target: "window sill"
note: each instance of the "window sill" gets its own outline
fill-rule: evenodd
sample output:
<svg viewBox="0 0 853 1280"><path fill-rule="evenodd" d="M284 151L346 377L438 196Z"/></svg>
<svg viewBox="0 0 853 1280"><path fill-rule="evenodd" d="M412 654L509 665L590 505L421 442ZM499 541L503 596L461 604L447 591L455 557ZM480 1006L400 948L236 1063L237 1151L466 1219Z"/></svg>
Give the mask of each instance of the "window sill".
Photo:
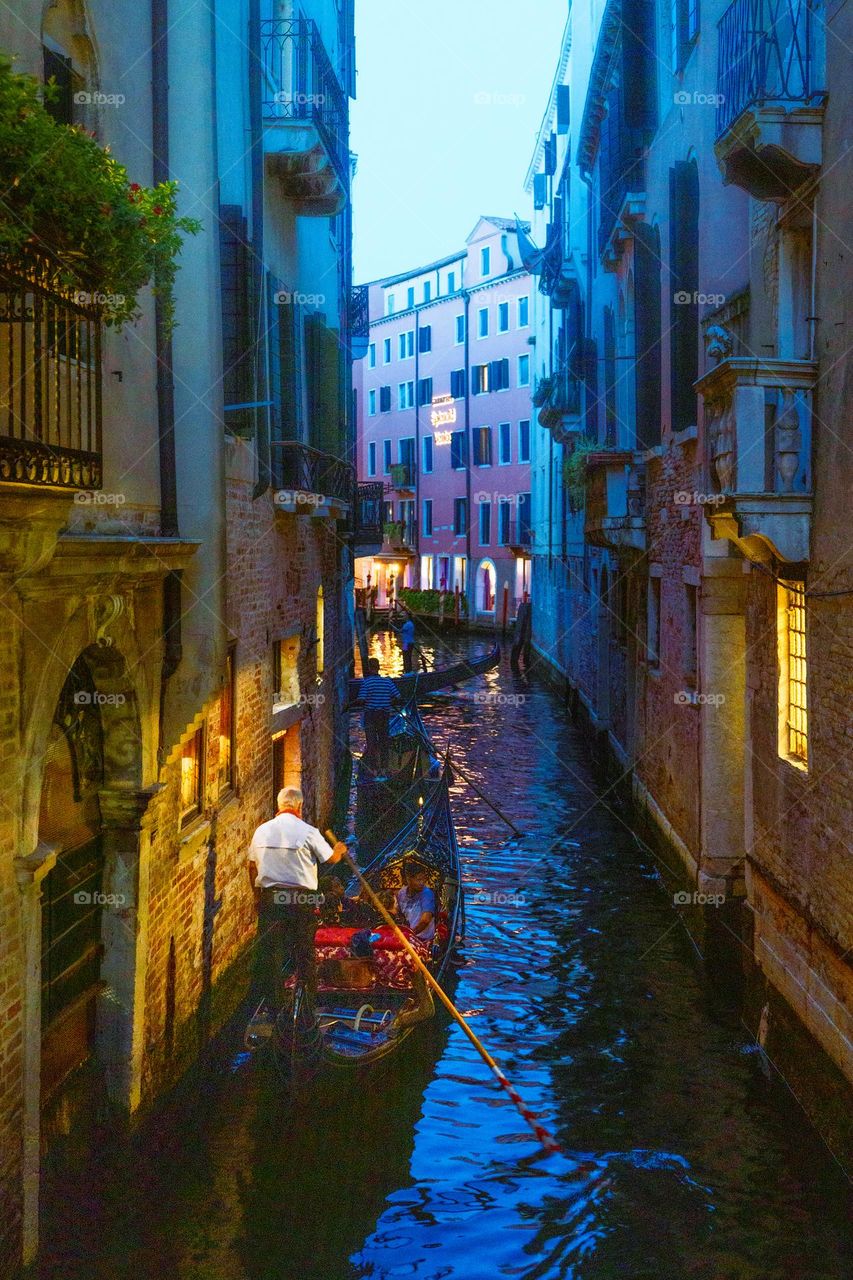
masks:
<svg viewBox="0 0 853 1280"><path fill-rule="evenodd" d="M209 819L205 814L201 814L192 820L185 829L181 831L178 848L178 863L184 863L193 859L207 842L211 829L211 824Z"/></svg>
<svg viewBox="0 0 853 1280"><path fill-rule="evenodd" d="M779 752L779 758L797 772L800 776L807 776L809 771L807 763L798 758Z"/></svg>

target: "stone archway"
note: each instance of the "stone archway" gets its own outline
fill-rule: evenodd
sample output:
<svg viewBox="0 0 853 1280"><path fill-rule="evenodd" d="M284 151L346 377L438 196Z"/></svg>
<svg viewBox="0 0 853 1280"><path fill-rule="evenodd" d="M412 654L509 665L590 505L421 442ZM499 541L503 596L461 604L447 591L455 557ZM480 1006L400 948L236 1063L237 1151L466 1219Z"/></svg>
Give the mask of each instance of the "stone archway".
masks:
<svg viewBox="0 0 853 1280"><path fill-rule="evenodd" d="M43 769L38 841L48 858L40 879L41 917L40 953L41 1025L40 1095L45 1141L56 1131L73 1128L76 1107L95 1080L115 1102L127 1097L127 1077L131 1067L137 906L139 857L139 818L147 799L140 794L142 747L136 696L124 659L116 648L103 641L85 648L71 667L56 704Z"/></svg>

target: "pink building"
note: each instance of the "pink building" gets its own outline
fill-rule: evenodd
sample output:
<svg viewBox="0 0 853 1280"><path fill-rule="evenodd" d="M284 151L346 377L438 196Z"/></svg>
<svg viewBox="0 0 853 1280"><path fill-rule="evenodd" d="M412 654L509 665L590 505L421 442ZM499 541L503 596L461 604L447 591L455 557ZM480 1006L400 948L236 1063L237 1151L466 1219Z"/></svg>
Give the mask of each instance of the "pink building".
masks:
<svg viewBox="0 0 853 1280"><path fill-rule="evenodd" d="M380 606L401 586L458 589L467 597L469 616L488 619L501 614L506 585L511 615L530 582L530 447L532 346L530 278L521 265L514 220L482 216L461 251L423 267L369 284L370 342L367 357L356 367L358 479L384 483L385 521L382 551L356 561L356 585L377 585Z"/></svg>

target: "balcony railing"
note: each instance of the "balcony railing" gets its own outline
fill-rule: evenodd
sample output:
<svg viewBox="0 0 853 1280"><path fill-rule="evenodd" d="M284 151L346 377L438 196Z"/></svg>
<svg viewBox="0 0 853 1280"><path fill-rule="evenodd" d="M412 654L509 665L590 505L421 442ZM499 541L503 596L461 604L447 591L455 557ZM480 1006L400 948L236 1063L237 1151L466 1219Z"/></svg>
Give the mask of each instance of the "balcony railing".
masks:
<svg viewBox="0 0 853 1280"><path fill-rule="evenodd" d="M353 286L350 292L349 325L350 336L353 343L360 342L366 343L369 338L370 327L369 304L369 287L365 285Z"/></svg>
<svg viewBox="0 0 853 1280"><path fill-rule="evenodd" d="M344 199L349 188L349 157L347 100L324 46L318 28L312 19L267 19L261 23L261 59L263 71L263 114L266 125L288 124L313 126L335 176L328 182L311 154L315 149L310 138L301 144L294 138L285 142L282 152L288 176L303 188L306 198L316 200L318 213L338 211L333 206Z"/></svg>
<svg viewBox="0 0 853 1280"><path fill-rule="evenodd" d="M818 366L812 361L728 357L697 382L696 387L704 401L704 433L711 498L705 509L717 535L732 538L747 555L765 556L768 548L782 560L800 562L808 559L812 493L811 460L812 401Z"/></svg>
<svg viewBox="0 0 853 1280"><path fill-rule="evenodd" d="M360 546L375 544L379 548L383 540L384 486L381 482L359 482L356 487L353 532L354 542Z"/></svg>
<svg viewBox="0 0 853 1280"><path fill-rule="evenodd" d="M413 519L400 521L387 521L383 527L383 543L389 550L414 550L417 545L417 522Z"/></svg>
<svg viewBox="0 0 853 1280"><path fill-rule="evenodd" d="M406 461L390 465L390 482L392 489L398 490L405 489L412 489L415 485L416 475L414 463Z"/></svg>
<svg viewBox="0 0 853 1280"><path fill-rule="evenodd" d="M539 382L533 398L534 405L539 408L538 419L541 425L550 431L556 440L561 441L568 435L581 429L580 423L582 382L572 369L567 367L556 371Z"/></svg>
<svg viewBox="0 0 853 1280"><path fill-rule="evenodd" d="M299 442L285 441L271 443L272 488L279 494L290 495L290 502L280 499L278 505L298 509L304 508L304 514L322 514L317 509L323 505L322 500L351 507L355 498L355 473L350 463L339 458L318 451Z"/></svg>
<svg viewBox="0 0 853 1280"><path fill-rule="evenodd" d="M744 110L756 104L808 102L815 90L814 75L814 16L806 0L734 0L720 20L718 27L718 68L717 85L720 101L717 110L717 137L721 136Z"/></svg>
<svg viewBox="0 0 853 1280"><path fill-rule="evenodd" d="M0 482L72 489L98 489L102 482L102 397L101 322L98 308L87 294L70 290L60 283L56 267L45 257L33 257L27 262L0 262Z"/></svg>
<svg viewBox="0 0 853 1280"><path fill-rule="evenodd" d="M532 544L532 532L529 518L521 519L514 515L510 520L504 544L515 551L529 552Z"/></svg>
<svg viewBox="0 0 853 1280"><path fill-rule="evenodd" d="M597 450L586 455L585 463L584 533L588 542L603 547L631 547L637 550L645 549L645 471L631 450Z"/></svg>

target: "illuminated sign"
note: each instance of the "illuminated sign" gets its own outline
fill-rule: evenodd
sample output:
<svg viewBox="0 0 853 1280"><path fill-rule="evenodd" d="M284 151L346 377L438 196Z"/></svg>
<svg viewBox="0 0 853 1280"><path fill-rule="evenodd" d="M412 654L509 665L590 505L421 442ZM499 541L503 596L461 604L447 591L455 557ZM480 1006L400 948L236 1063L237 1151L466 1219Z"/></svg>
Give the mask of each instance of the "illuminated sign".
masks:
<svg viewBox="0 0 853 1280"><path fill-rule="evenodd" d="M452 395L433 396L430 419L433 429L455 423L458 418L454 401ZM436 432L436 443L449 443L449 432ZM439 436L448 435L448 440L439 439Z"/></svg>
<svg viewBox="0 0 853 1280"><path fill-rule="evenodd" d="M435 432L434 441L437 446L443 446L450 445L452 440L452 432L445 430Z"/></svg>

